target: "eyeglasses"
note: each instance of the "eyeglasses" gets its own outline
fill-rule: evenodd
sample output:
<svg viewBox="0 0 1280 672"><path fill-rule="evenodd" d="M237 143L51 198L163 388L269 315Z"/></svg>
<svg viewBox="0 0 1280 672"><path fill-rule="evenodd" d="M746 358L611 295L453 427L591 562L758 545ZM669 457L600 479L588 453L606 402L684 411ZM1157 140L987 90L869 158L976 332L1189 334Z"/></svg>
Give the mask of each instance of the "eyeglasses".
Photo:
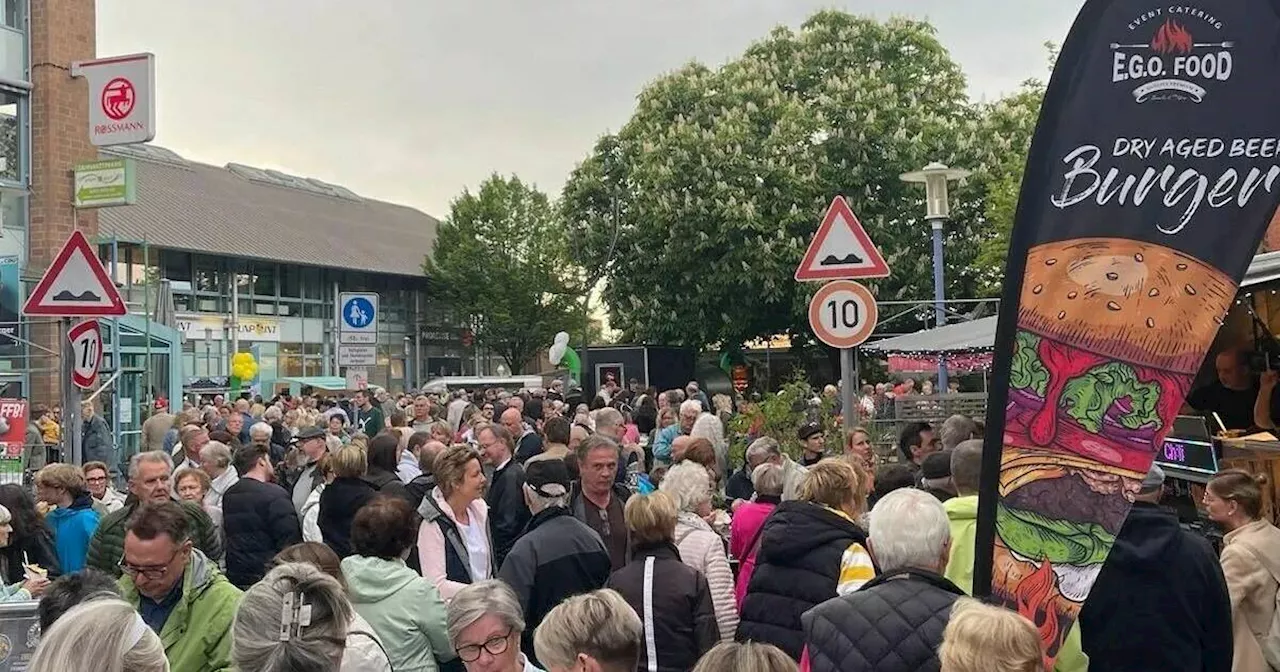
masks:
<svg viewBox="0 0 1280 672"><path fill-rule="evenodd" d="M106 476L100 476L96 477L88 477L84 480L89 483L101 483L106 482L107 478Z"/></svg>
<svg viewBox="0 0 1280 672"><path fill-rule="evenodd" d="M146 566L144 567L132 565L126 562L123 554L118 563L118 567L126 574L135 579L139 575L143 576L145 579L153 581L159 580L165 577L174 559L181 553L182 549L180 547L162 566Z"/></svg>
<svg viewBox="0 0 1280 672"><path fill-rule="evenodd" d="M457 649L457 653L462 662L468 663L477 661L480 656L482 649L493 656L501 655L508 649L513 629L509 629L505 635L491 637L481 644L464 645Z"/></svg>

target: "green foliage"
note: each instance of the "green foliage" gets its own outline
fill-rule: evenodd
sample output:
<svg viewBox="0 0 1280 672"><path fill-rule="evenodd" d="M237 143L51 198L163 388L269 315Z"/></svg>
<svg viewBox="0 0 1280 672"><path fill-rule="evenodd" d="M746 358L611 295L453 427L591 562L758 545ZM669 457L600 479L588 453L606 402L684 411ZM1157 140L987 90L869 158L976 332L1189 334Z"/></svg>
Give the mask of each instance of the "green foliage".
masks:
<svg viewBox="0 0 1280 672"><path fill-rule="evenodd" d="M728 429L731 440L730 452L731 464L742 464L744 454L750 440L767 436L776 439L785 453L795 459L800 458L801 448L797 433L802 424L815 420L823 424L828 442L828 450L839 449L833 443L839 434L834 412L834 400L822 398L818 406L812 405L816 393L809 384L803 370L799 372L775 394L766 394L760 402L751 404L730 421Z"/></svg>
<svg viewBox="0 0 1280 672"><path fill-rule="evenodd" d="M450 216L440 224L432 255L424 262L424 271L433 283L433 290L455 315L472 317L476 341L501 355L512 372L520 372L541 348L549 346L556 332L572 328L573 302L565 231L548 196L513 176L507 179L494 174L473 194L468 190L452 202Z"/></svg>
<svg viewBox="0 0 1280 672"><path fill-rule="evenodd" d="M930 231L922 221L924 188L902 182L898 176L936 160L973 170L975 176L953 189L953 208L946 235L949 296L974 296L990 289L994 274L977 265L981 242L998 237L986 219L987 192L1005 174L1004 163L1021 160L1012 140L994 136L1023 121L1023 107L975 106L967 100L965 78L928 23L899 18L881 22L836 11L814 14L797 32L781 27L718 70L694 63L654 81L641 93L634 116L617 134L604 136L566 183L561 206L573 241L570 252L581 267L600 270L607 282L603 295L614 325L628 339L702 347L731 345L786 332L800 345L810 338L805 307L814 287L794 282L791 275L833 194L844 194L886 256L894 275L871 283L881 300L918 299L932 296ZM895 332L916 327L904 318L893 323Z"/></svg>

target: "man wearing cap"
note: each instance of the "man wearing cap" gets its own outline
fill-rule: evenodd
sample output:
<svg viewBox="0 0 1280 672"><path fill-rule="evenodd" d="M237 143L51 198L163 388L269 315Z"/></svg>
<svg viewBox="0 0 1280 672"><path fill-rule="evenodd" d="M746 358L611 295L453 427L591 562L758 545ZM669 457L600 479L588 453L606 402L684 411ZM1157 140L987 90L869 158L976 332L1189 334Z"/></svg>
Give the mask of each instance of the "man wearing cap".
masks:
<svg viewBox="0 0 1280 672"><path fill-rule="evenodd" d="M568 507L571 478L563 459L533 460L525 466L524 500L533 515L524 534L516 542L496 575L511 586L519 598L526 624L522 638L522 650L534 663L533 633L549 611L567 598L603 587L611 570L610 557L597 533L572 515Z"/></svg>
<svg viewBox="0 0 1280 672"><path fill-rule="evenodd" d="M168 412L168 401L164 397L160 397L155 400L153 413L143 422L142 431L143 452L163 450L165 437L175 422L175 416Z"/></svg>
<svg viewBox="0 0 1280 672"><path fill-rule="evenodd" d="M327 451L327 446L324 429L314 426L301 428L295 436L292 443L296 446L300 456L304 461L303 465L290 472L283 485L289 490L295 509L300 515L310 493L321 484L314 477L316 463Z"/></svg>
<svg viewBox="0 0 1280 672"><path fill-rule="evenodd" d="M808 423L801 426L798 431L798 435L802 448L801 465L807 467L816 464L823 458L825 450L825 438L822 426L817 423Z"/></svg>
<svg viewBox="0 0 1280 672"><path fill-rule="evenodd" d="M1181 528L1175 512L1159 505L1166 475L1159 466L1153 465L1141 484L1138 494L1078 618L1085 651L1094 670L1186 670L1228 672L1233 667L1231 602L1221 568L1207 539Z"/></svg>

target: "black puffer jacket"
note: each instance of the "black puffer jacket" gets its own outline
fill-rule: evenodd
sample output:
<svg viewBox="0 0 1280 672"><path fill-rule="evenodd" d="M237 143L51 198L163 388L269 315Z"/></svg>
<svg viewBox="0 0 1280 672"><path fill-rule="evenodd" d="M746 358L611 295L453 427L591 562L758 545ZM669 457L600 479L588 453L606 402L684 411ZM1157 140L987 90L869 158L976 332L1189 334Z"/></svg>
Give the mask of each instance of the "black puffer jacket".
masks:
<svg viewBox="0 0 1280 672"><path fill-rule="evenodd" d="M804 641L800 616L813 607L835 597L843 554L853 542L866 545L866 533L851 521L817 504L799 501L785 501L780 504L765 522L755 568L743 603L736 637L739 641L752 640L776 645L798 661L801 656Z"/></svg>
<svg viewBox="0 0 1280 672"><path fill-rule="evenodd" d="M352 522L357 511L378 493L369 483L359 478L344 478L340 477L325 487L321 494L317 521L324 541L341 559L352 554L350 539Z"/></svg>
<svg viewBox="0 0 1280 672"><path fill-rule="evenodd" d="M299 519L287 491L273 483L266 483L250 478L242 478L226 490L223 499L223 524L226 535L226 577L238 588L247 589L265 576L267 563L282 549L302 541Z"/></svg>
<svg viewBox="0 0 1280 672"><path fill-rule="evenodd" d="M654 633L652 640L645 638L637 670L648 670L651 657L655 659L658 672L681 672L692 669L702 655L719 643L720 635L708 582L701 573L683 563L675 546L669 543L655 546L640 546L633 549L632 560L627 566L613 573L605 587L618 591L641 617L647 633L651 626ZM646 604L652 604L652 613L645 609Z"/></svg>
<svg viewBox="0 0 1280 672"><path fill-rule="evenodd" d="M1137 672L1143 670L1174 670L1190 672L1230 672L1233 660L1231 603L1221 567L1207 539L1181 528L1175 512L1150 503L1134 502L1079 616L1083 648L1090 660L1090 668L1112 672Z"/></svg>
<svg viewBox="0 0 1280 672"><path fill-rule="evenodd" d="M941 666L936 654L955 601L965 594L945 577L923 570L896 570L879 576L855 592L829 600L806 613L802 619L811 672L835 672L865 670L880 672L938 672Z"/></svg>

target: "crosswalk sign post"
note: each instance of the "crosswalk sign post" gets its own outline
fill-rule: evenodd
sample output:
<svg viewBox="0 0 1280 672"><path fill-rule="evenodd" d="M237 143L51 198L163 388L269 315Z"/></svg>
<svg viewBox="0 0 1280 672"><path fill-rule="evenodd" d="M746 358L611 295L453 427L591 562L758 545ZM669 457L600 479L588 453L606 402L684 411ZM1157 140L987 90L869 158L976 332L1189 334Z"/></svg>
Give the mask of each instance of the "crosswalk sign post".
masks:
<svg viewBox="0 0 1280 672"><path fill-rule="evenodd" d="M378 293L362 292L340 292L335 309L335 331L338 335L336 352L338 367L367 366L375 364L377 358L379 297Z"/></svg>

